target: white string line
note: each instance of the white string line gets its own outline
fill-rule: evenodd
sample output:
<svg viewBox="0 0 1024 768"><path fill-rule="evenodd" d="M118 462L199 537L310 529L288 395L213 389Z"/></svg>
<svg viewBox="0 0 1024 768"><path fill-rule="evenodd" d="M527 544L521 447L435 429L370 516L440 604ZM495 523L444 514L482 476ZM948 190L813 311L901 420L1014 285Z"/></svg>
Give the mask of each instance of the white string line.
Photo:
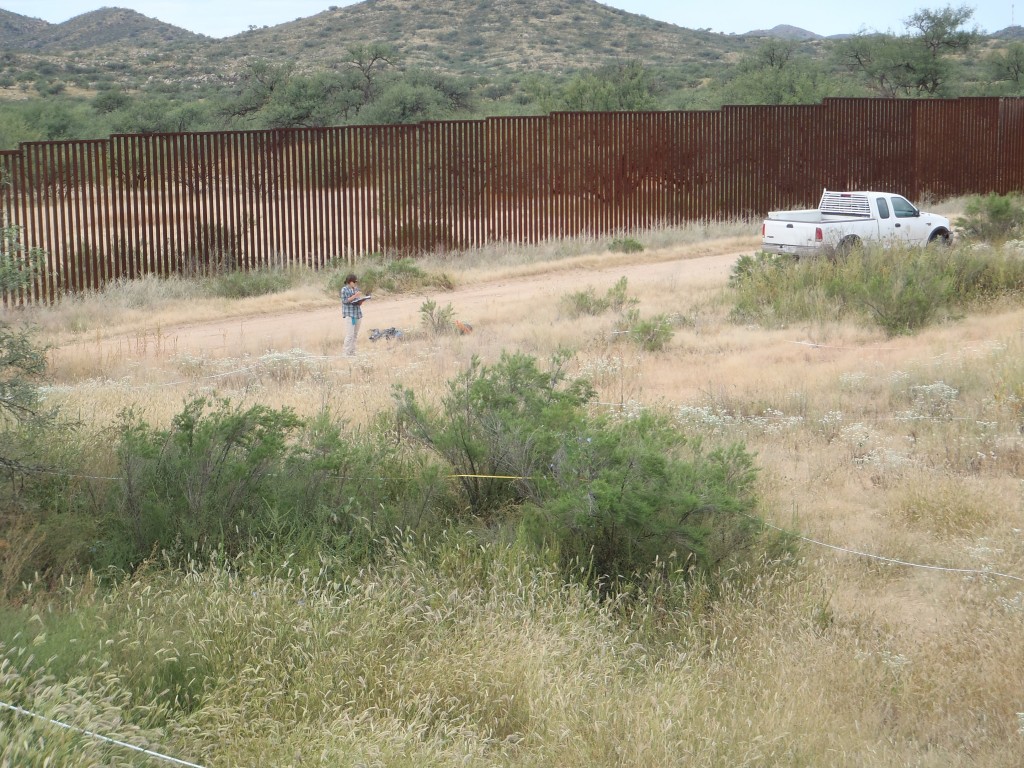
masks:
<svg viewBox="0 0 1024 768"><path fill-rule="evenodd" d="M917 563L878 555L827 543L781 528L761 519L759 522L767 527L792 536L800 540L833 550L893 564L929 570L1000 577L1023 582L1024 578L1010 574L987 570L950 567Z"/></svg>
<svg viewBox="0 0 1024 768"><path fill-rule="evenodd" d="M900 351L900 348L886 347L873 347L853 346L855 347L830 345L806 341L787 340L787 343L798 345L807 346L814 348L852 351Z"/></svg>
<svg viewBox="0 0 1024 768"><path fill-rule="evenodd" d="M132 390L141 390L156 387L166 387L192 383L200 381L219 379L239 374L258 370L274 360L266 361L260 358L257 364L236 369L221 373L204 375L191 378L168 382L151 383L142 385L125 387ZM290 359L295 362L304 362L311 361L315 362L341 360L346 359L342 356L322 356L307 355Z"/></svg>
<svg viewBox="0 0 1024 768"><path fill-rule="evenodd" d="M139 752L146 755L189 768L205 768L198 764L186 761L147 749L94 732L35 713L21 707L0 701L0 706L8 709L20 715L36 718L57 726L80 733L95 739Z"/></svg>
<svg viewBox="0 0 1024 768"><path fill-rule="evenodd" d="M874 346L850 346L832 345L810 341L786 340L787 343L821 349L829 349L847 351L903 351L902 348ZM949 357L955 354L962 354L966 352L990 352L997 348L1004 349L1006 345L996 340L989 340L980 346L964 346L949 352L939 354L935 358Z"/></svg>
<svg viewBox="0 0 1024 768"><path fill-rule="evenodd" d="M970 417L938 416L931 416L913 413L908 413L904 415L888 416L851 416L849 421L844 419L843 423L851 425L861 422L883 423L888 422L911 422L920 421L943 422L978 422L982 420ZM798 414L789 414L781 413L775 414L735 415L725 410L712 412L712 416L723 415L734 420L738 426L744 426L755 421L784 421L799 419L801 423L812 424L816 422ZM617 402L593 401L593 405L624 409L640 405L639 403L625 401ZM691 408L700 411L700 407L674 405L674 409ZM816 419L818 423L824 419Z"/></svg>

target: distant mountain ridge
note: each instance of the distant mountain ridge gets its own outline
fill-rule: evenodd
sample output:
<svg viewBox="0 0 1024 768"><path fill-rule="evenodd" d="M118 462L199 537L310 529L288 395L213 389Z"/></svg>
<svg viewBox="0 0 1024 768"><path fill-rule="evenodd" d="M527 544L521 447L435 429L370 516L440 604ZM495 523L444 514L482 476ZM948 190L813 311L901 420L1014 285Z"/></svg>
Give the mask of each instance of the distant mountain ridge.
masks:
<svg viewBox="0 0 1024 768"><path fill-rule="evenodd" d="M594 0L366 0L346 7L330 6L318 14L273 26L251 29L223 39L208 38L122 8L101 8L56 25L0 9L0 46L6 54L23 53L51 58L84 53L133 69L141 68L160 77L151 60L170 57L190 69L215 70L228 77L247 61L257 58L294 65L299 70L324 69L349 58L351 47L380 42L395 48L405 65L465 75L483 75L492 71L573 71L632 59L659 66L688 60L715 61L750 46L746 39L680 27L606 6Z"/></svg>
<svg viewBox="0 0 1024 768"><path fill-rule="evenodd" d="M53 25L45 21L20 15L0 8L0 46L6 50L13 50L30 49L38 47L38 42L50 34Z"/></svg>
<svg viewBox="0 0 1024 768"><path fill-rule="evenodd" d="M767 30L752 30L746 35L762 37L774 37L789 40L809 40L822 39L823 36L798 27L782 24Z"/></svg>
<svg viewBox="0 0 1024 768"><path fill-rule="evenodd" d="M142 45L215 39L174 26L131 10L117 7L102 7L57 24L0 9L0 45L7 49L33 51L76 50L122 42ZM752 30L740 36L771 37L799 40L822 39L822 35L794 26L780 24L768 30ZM360 11L359 6L375 4L371 0L342 8L335 7L314 15L259 30L274 30L298 24L302 25L329 15L345 15L346 11ZM674 25L604 6L611 14L632 16L658 24ZM224 39L230 39L248 34L255 30L249 30ZM446 9L438 8L439 12L447 13Z"/></svg>
<svg viewBox="0 0 1024 768"><path fill-rule="evenodd" d="M75 17L59 24L55 24L0 9L0 44L4 49L37 52L73 51L127 43L136 48L211 39L128 9L104 7Z"/></svg>
<svg viewBox="0 0 1024 768"><path fill-rule="evenodd" d="M49 57L92 56L133 69L141 68L157 77L171 77L152 62L159 59L176 63L174 78L188 78L215 71L226 78L246 61L257 58L294 64L299 70L321 69L347 59L353 46L380 42L392 46L407 65L479 77L493 71L529 71L566 72L635 60L656 66L727 61L759 44L764 37L786 39L814 49L830 39L801 28L784 24L738 36L686 28L606 6L594 0L366 0L346 7L331 6L318 14L273 26L251 29L221 40L197 34L125 8L104 7L55 24L0 9L0 48L8 56L18 52ZM1024 37L1021 27L1011 27L1001 33L1011 38Z"/></svg>

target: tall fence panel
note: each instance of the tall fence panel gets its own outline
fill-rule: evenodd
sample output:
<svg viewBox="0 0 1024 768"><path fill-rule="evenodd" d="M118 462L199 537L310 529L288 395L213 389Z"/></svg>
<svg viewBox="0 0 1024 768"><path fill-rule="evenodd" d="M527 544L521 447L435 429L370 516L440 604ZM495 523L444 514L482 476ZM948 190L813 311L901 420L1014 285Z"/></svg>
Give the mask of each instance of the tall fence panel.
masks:
<svg viewBox="0 0 1024 768"><path fill-rule="evenodd" d="M824 187L832 189L866 190L871 189L896 190L914 198L920 195L914 168L913 138L914 114L919 102L893 99L829 99L824 102L824 122L832 135L822 148L831 166L826 174Z"/></svg>
<svg viewBox="0 0 1024 768"><path fill-rule="evenodd" d="M545 117L490 118L485 123L481 150L483 155L477 166L483 175L480 179L485 205L482 211L485 218L481 242L506 242L537 243L562 234L557 225L564 215L562 179L554 175L554 139L551 120Z"/></svg>
<svg viewBox="0 0 1024 768"><path fill-rule="evenodd" d="M1024 98L968 98L951 100L834 99L810 106L740 106L701 112L573 113L400 125L115 136L105 140L24 143L18 150L0 152L0 198L4 226L17 226L21 245L46 251L45 262L28 289L3 294L4 303L50 301L64 293L99 289L109 281L147 276L212 274L227 270L301 266L315 269L341 261L352 263L368 254L405 255L464 249L499 241L527 243L580 235L599 236L656 226L762 215L770 210L813 205L823 189L890 189L914 198L1024 190ZM0 256L27 265L25 251L8 239L0 240Z"/></svg>
<svg viewBox="0 0 1024 768"><path fill-rule="evenodd" d="M999 149L996 180L991 190L980 189L975 191L995 191L1001 194L1024 190L1024 99L1001 99L999 103L998 149Z"/></svg>

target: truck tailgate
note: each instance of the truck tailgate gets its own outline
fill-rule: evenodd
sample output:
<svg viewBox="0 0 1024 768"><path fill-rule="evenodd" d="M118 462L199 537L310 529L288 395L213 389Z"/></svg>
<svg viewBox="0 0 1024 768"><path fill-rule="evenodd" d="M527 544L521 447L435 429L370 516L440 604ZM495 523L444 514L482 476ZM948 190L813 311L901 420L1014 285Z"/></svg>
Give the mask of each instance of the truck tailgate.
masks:
<svg viewBox="0 0 1024 768"><path fill-rule="evenodd" d="M821 228L810 222L805 222L767 219L763 224L763 249L768 252L779 254L805 255L818 252L821 244Z"/></svg>

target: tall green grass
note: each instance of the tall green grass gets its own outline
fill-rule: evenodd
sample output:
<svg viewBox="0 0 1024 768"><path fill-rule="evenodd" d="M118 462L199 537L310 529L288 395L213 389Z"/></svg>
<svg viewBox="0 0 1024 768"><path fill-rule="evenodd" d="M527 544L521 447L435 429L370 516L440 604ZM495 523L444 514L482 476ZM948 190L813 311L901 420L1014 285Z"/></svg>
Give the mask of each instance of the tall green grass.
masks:
<svg viewBox="0 0 1024 768"><path fill-rule="evenodd" d="M900 249L865 248L839 260L809 259L800 261L763 254L738 260L729 282L734 291L733 319L737 322L776 327L798 322L832 322L850 318L879 327L891 336L913 333L925 327L1006 298L1018 300L1024 292L1024 255L1015 249L965 246L952 248Z"/></svg>
<svg viewBox="0 0 1024 768"><path fill-rule="evenodd" d="M980 606L940 637L906 638L878 623L829 610L829 587L801 569L764 567L735 573L711 603L703 585L668 576L657 591L602 600L582 586L567 586L546 557L520 545L494 544L465 533L434 541L399 540L380 564L336 580L329 561L314 569L244 560L187 565L181 570L147 569L113 592L77 591L74 605L52 600L48 611L5 612L0 652L0 699L93 732L203 765L438 765L570 767L657 766L761 766L765 765L904 766L922 757L922 740L931 764L1013 768L1024 754L1015 714L998 703L1012 699L1024 642L1012 623ZM85 736L7 713L0 734L0 758L6 765L139 765L139 757Z"/></svg>

